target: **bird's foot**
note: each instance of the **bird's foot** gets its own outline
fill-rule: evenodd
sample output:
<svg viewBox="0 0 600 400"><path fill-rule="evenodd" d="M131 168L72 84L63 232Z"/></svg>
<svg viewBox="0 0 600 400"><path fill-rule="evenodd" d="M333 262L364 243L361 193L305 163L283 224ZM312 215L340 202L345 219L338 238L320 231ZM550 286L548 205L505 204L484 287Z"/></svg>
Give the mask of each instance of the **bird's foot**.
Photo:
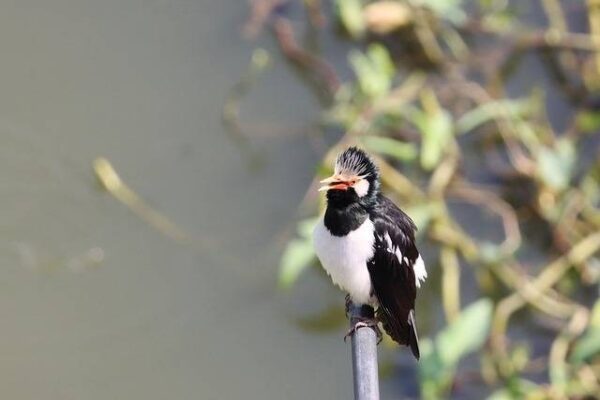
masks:
<svg viewBox="0 0 600 400"><path fill-rule="evenodd" d="M346 342L347 338L353 335L358 329L367 327L373 329L377 336L377 345L382 341L383 335L378 325L378 321L372 317L367 319L363 319L359 320L355 323L353 325L347 332L344 337L344 342Z"/></svg>
<svg viewBox="0 0 600 400"><path fill-rule="evenodd" d="M352 306L353 305L352 300L349 294L346 294L345 299L345 314L348 319L350 319L351 314L351 310Z"/></svg>

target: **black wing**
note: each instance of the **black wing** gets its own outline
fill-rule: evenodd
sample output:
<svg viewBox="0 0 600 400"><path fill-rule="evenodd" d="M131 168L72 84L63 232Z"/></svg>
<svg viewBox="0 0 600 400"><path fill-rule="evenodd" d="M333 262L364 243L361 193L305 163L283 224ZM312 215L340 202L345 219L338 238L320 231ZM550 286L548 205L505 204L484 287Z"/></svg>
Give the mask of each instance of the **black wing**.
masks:
<svg viewBox="0 0 600 400"><path fill-rule="evenodd" d="M381 196L377 205L371 215L375 228L375 249L373 258L367 263L373 287L373 291L379 303L377 315L385 330L397 343L410 346L414 355L418 360L420 355L419 351L414 308L416 293L416 286L414 266L419 254L414 242L414 232L416 228L412 220L386 197Z"/></svg>

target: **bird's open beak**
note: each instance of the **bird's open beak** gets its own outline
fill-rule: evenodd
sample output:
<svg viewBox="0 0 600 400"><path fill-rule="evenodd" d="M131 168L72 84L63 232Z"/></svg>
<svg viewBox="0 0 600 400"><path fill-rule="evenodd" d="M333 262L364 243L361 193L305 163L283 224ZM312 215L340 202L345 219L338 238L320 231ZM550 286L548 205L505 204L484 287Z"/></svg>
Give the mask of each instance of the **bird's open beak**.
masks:
<svg viewBox="0 0 600 400"><path fill-rule="evenodd" d="M338 174L331 175L332 176L322 180L319 182L324 185L319 188L319 191L336 190L346 190L355 183L358 177L349 177Z"/></svg>

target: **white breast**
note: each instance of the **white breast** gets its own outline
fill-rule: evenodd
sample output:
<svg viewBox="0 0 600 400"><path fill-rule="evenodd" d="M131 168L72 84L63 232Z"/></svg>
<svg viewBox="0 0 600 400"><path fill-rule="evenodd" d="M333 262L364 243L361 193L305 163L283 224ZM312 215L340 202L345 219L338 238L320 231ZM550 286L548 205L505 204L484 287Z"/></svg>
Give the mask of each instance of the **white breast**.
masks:
<svg viewBox="0 0 600 400"><path fill-rule="evenodd" d="M374 226L368 217L361 226L347 235L340 237L332 235L325 226L323 219L317 224L313 235L315 251L323 267L331 277L334 283L350 294L354 302L362 304L367 304L371 302L371 282L366 262L371 259L374 253Z"/></svg>

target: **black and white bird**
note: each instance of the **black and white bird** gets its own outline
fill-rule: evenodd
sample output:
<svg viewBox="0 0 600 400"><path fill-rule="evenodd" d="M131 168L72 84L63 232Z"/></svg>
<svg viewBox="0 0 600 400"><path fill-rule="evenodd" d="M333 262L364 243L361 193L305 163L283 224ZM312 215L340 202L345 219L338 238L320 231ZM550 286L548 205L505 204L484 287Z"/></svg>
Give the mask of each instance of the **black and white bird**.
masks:
<svg viewBox="0 0 600 400"><path fill-rule="evenodd" d="M375 318L362 326L371 326L377 329L377 323L381 322L384 329L397 343L410 347L417 360L420 356L415 315L416 290L428 275L415 243L415 225L411 218L380 192L379 170L369 156L361 149L351 146L337 157L333 176L321 181L323 185L319 190L326 190L327 210L313 232L315 251L323 267L335 283L347 292L350 301L358 305L370 305L376 309Z"/></svg>

